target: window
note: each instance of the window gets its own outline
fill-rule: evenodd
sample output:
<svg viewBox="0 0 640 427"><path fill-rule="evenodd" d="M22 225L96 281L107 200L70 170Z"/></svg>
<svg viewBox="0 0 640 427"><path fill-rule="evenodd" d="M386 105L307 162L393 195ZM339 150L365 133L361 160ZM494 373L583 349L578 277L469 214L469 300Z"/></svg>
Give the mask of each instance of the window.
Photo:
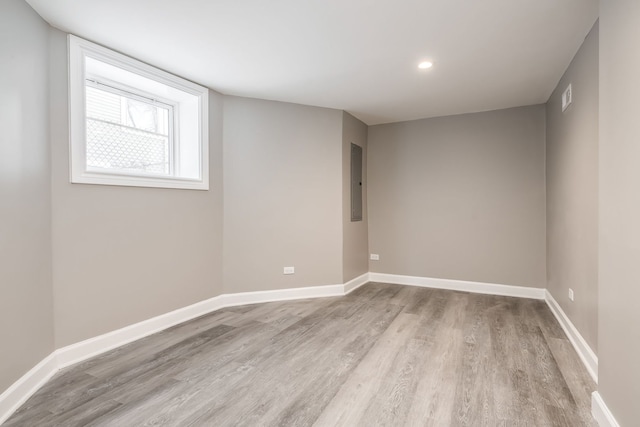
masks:
<svg viewBox="0 0 640 427"><path fill-rule="evenodd" d="M69 40L70 64L71 175L71 182L76 183L193 189L208 190L208 90L202 87L110 50L70 35Z"/></svg>

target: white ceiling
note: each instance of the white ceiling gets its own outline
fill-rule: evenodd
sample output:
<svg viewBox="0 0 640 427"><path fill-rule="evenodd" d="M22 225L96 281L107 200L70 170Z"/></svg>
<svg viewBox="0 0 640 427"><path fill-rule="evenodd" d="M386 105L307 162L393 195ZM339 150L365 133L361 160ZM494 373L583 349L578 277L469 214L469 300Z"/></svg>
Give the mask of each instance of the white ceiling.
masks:
<svg viewBox="0 0 640 427"><path fill-rule="evenodd" d="M26 0L40 15L55 27L114 49L226 94L260 98L347 110L370 125L374 124L535 104L545 102L598 16L598 0L179 0ZM417 63L424 59L432 59L436 65L428 71L418 70Z"/></svg>

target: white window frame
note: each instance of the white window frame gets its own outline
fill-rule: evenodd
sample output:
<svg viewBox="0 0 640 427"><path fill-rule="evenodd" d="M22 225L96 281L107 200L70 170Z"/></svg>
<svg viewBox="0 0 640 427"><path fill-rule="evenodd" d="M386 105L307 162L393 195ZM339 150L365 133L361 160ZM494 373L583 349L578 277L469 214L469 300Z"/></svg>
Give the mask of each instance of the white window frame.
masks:
<svg viewBox="0 0 640 427"><path fill-rule="evenodd" d="M69 103L70 125L70 179L72 183L186 189L209 190L208 119L208 89L134 59L69 34L68 40L69 48ZM88 57L198 97L198 121L197 142L199 150L198 178L190 178L142 173L115 171L101 171L87 170L86 157L86 103L85 90L87 77L85 61ZM176 150L170 170L174 173L179 169L175 160L179 155L180 140L175 129L172 136L174 141L172 149ZM178 128L177 121L172 124L173 129ZM171 100L160 100L170 104ZM143 93L141 89L132 92Z"/></svg>

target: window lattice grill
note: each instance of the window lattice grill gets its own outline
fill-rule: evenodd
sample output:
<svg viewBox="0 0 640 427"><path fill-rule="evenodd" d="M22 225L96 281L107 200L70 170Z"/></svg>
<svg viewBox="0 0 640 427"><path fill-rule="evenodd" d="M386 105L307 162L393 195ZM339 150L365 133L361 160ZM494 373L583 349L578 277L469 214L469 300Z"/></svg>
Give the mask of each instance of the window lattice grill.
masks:
<svg viewBox="0 0 640 427"><path fill-rule="evenodd" d="M110 91L87 86L86 91L87 112L86 131L86 154L87 168L95 170L118 170L166 175L170 175L170 159L169 154L170 144L168 128L169 112L165 109L132 99Z"/></svg>
<svg viewBox="0 0 640 427"><path fill-rule="evenodd" d="M169 174L168 137L90 118L87 118L87 167L94 169L112 169L129 170L159 174Z"/></svg>

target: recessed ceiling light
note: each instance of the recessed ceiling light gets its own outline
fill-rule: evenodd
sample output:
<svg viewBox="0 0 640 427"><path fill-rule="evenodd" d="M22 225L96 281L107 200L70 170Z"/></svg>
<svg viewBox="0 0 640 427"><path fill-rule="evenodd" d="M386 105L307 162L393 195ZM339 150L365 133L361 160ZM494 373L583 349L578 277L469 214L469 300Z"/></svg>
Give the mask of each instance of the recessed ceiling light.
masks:
<svg viewBox="0 0 640 427"><path fill-rule="evenodd" d="M432 67L433 65L433 63L429 61L422 61L418 66L418 68L423 69L428 69Z"/></svg>

